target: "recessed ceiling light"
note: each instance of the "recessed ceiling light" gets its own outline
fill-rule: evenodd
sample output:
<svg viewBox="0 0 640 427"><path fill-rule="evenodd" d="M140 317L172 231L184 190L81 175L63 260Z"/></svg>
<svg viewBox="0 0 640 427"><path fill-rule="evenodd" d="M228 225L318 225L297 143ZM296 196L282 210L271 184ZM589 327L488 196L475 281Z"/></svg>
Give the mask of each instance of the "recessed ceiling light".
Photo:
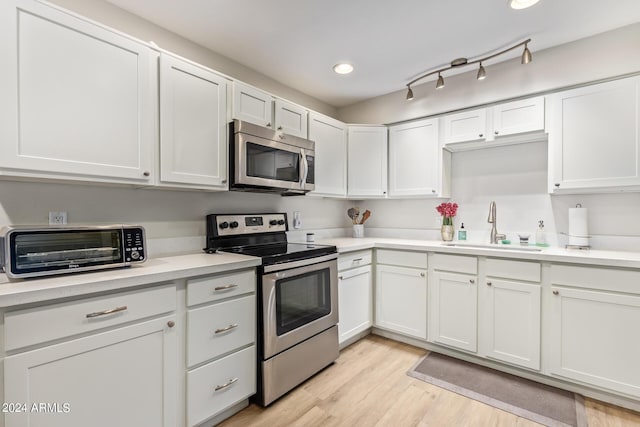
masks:
<svg viewBox="0 0 640 427"><path fill-rule="evenodd" d="M352 64L346 63L339 63L335 65L334 64L333 69L334 71L339 74L348 74L352 72L354 68Z"/></svg>
<svg viewBox="0 0 640 427"><path fill-rule="evenodd" d="M527 8L535 4L540 0L509 0L509 5L510 3L511 8L518 10Z"/></svg>

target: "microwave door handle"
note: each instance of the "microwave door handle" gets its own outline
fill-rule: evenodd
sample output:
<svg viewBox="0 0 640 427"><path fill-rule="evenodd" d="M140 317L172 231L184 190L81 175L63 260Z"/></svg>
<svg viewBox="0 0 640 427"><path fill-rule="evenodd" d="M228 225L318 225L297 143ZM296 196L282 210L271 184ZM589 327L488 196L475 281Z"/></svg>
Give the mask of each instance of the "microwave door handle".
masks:
<svg viewBox="0 0 640 427"><path fill-rule="evenodd" d="M300 188L304 188L307 179L308 173L308 163L306 157L306 155L304 149L300 149L301 163L302 169L303 171L302 176L300 182Z"/></svg>

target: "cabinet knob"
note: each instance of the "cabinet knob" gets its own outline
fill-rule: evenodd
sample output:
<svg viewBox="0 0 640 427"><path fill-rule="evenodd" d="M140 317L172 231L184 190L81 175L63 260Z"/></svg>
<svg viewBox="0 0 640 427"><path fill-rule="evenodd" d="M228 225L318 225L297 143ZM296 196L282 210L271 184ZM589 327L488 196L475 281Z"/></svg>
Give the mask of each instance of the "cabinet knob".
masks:
<svg viewBox="0 0 640 427"><path fill-rule="evenodd" d="M173 321L169 321L168 320L167 325L169 328L173 328L175 326L175 322Z"/></svg>
<svg viewBox="0 0 640 427"><path fill-rule="evenodd" d="M282 130L283 129L282 126L278 126L277 129L278 130Z"/></svg>
<svg viewBox="0 0 640 427"><path fill-rule="evenodd" d="M421 277L425 277L425 273L423 272L421 272L420 275Z"/></svg>
<svg viewBox="0 0 640 427"><path fill-rule="evenodd" d="M483 136L482 132L480 135L479 133L479 137L482 138Z"/></svg>
<svg viewBox="0 0 640 427"><path fill-rule="evenodd" d="M221 181L222 184L226 184L228 181L229 180L225 179Z"/></svg>
<svg viewBox="0 0 640 427"><path fill-rule="evenodd" d="M145 171L144 170L143 175L146 177L150 176L150 171Z"/></svg>
<svg viewBox="0 0 640 427"><path fill-rule="evenodd" d="M471 279L469 280L471 284L474 284L475 282L475 280L473 279Z"/></svg>
<svg viewBox="0 0 640 427"><path fill-rule="evenodd" d="M341 274L339 277L338 275L339 280L344 280L344 278Z"/></svg>
<svg viewBox="0 0 640 427"><path fill-rule="evenodd" d="M557 188L561 187L560 186L560 183L556 183L553 185Z"/></svg>
<svg viewBox="0 0 640 427"><path fill-rule="evenodd" d="M500 132L496 130L494 133L496 135L500 134L498 133Z"/></svg>
<svg viewBox="0 0 640 427"><path fill-rule="evenodd" d="M487 284L487 286L492 286L492 282L489 281L485 284Z"/></svg>
<svg viewBox="0 0 640 427"><path fill-rule="evenodd" d="M270 122L266 124L266 127L271 127L271 123Z"/></svg>
<svg viewBox="0 0 640 427"><path fill-rule="evenodd" d="M555 290L552 292L554 295L559 295L559 291Z"/></svg>

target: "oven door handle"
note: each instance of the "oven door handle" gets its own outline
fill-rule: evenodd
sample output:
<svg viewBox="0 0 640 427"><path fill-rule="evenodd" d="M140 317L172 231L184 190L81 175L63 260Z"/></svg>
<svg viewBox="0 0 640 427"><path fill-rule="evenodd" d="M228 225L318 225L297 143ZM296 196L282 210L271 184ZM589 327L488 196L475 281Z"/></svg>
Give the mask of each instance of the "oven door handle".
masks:
<svg viewBox="0 0 640 427"><path fill-rule="evenodd" d="M309 168L308 167L308 163L304 149L300 148L300 163L302 171L302 175L300 181L300 188L304 188L308 175Z"/></svg>
<svg viewBox="0 0 640 427"><path fill-rule="evenodd" d="M338 258L338 253L323 256L304 259L305 260L301 260L278 264L270 265L264 267L264 272L269 273L299 267L301 267L318 263L333 260Z"/></svg>

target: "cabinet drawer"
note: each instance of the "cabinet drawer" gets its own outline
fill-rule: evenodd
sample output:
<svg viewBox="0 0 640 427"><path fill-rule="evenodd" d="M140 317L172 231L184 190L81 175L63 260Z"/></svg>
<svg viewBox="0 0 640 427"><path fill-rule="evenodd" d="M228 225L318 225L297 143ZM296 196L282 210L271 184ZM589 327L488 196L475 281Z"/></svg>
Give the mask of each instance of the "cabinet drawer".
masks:
<svg viewBox="0 0 640 427"><path fill-rule="evenodd" d="M540 282L541 276L541 268L539 263L533 262L518 261L499 259L489 258L486 262L486 273L488 276L512 279L536 282Z"/></svg>
<svg viewBox="0 0 640 427"><path fill-rule="evenodd" d="M371 264L372 260L372 253L369 249L364 251L360 251L344 254L340 254L338 260L338 271L342 271L348 269L366 265Z"/></svg>
<svg viewBox="0 0 640 427"><path fill-rule="evenodd" d="M256 326L256 298L254 294L244 297L191 310L187 314L187 365L192 366L255 342Z"/></svg>
<svg viewBox="0 0 640 427"><path fill-rule="evenodd" d="M477 258L473 256L457 255L444 254L440 253L434 253L431 258L431 265L433 269L438 270L450 271L471 274L477 274Z"/></svg>
<svg viewBox="0 0 640 427"><path fill-rule="evenodd" d="M187 426L193 426L217 414L248 397L256 392L256 350L254 345L248 348L196 369L187 372Z"/></svg>
<svg viewBox="0 0 640 427"><path fill-rule="evenodd" d="M376 251L376 262L380 264L384 264L409 267L422 268L427 268L427 252L416 252L380 249Z"/></svg>
<svg viewBox="0 0 640 427"><path fill-rule="evenodd" d="M551 266L550 276L552 285L562 285L575 287L596 289L636 294L640 294L640 271L627 269L601 268L587 267L576 265L561 265L555 264Z"/></svg>
<svg viewBox="0 0 640 427"><path fill-rule="evenodd" d="M187 282L187 305L190 306L248 293L255 292L256 284L255 269L242 271L190 279Z"/></svg>
<svg viewBox="0 0 640 427"><path fill-rule="evenodd" d="M33 308L6 313L4 317L5 325L5 350L8 351L32 345L113 326L169 312L175 311L176 305L176 290L175 285L164 286L104 296Z"/></svg>

